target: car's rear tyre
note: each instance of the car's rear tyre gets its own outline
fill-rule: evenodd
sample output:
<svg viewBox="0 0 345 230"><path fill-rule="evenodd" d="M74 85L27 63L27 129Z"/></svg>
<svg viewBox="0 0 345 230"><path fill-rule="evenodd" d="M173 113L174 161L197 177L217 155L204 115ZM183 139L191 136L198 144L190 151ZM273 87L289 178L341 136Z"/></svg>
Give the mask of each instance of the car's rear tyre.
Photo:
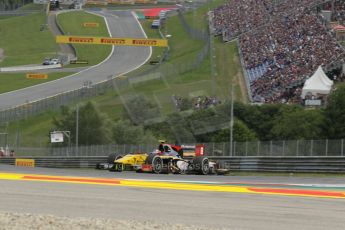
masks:
<svg viewBox="0 0 345 230"><path fill-rule="evenodd" d="M158 154L154 153L150 153L146 159L145 162L145 164L152 164L153 158Z"/></svg>
<svg viewBox="0 0 345 230"><path fill-rule="evenodd" d="M179 155L182 159L183 157L183 152L184 154L183 149L180 149L178 152Z"/></svg>
<svg viewBox="0 0 345 230"><path fill-rule="evenodd" d="M112 164L114 163L115 159L118 154L114 153L112 153L108 156L107 161L107 163Z"/></svg>
<svg viewBox="0 0 345 230"><path fill-rule="evenodd" d="M123 156L121 155L116 155L114 161L115 161L119 159L123 158Z"/></svg>
<svg viewBox="0 0 345 230"><path fill-rule="evenodd" d="M196 171L200 174L204 175L208 175L210 170L209 166L209 162L208 158L200 156L198 157L196 157L193 161L194 166Z"/></svg>
<svg viewBox="0 0 345 230"><path fill-rule="evenodd" d="M152 162L152 166L153 172L158 174L161 173L162 173L163 169L163 161L161 157L157 155L153 157Z"/></svg>
<svg viewBox="0 0 345 230"><path fill-rule="evenodd" d="M125 167L124 164L120 163L116 164L116 171L120 172L124 171Z"/></svg>

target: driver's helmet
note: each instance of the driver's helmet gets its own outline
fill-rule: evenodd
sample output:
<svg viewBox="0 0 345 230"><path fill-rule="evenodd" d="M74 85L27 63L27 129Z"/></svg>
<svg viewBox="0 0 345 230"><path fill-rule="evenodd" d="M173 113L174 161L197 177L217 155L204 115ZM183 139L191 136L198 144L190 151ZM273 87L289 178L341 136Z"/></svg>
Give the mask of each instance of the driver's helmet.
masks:
<svg viewBox="0 0 345 230"><path fill-rule="evenodd" d="M159 140L159 144L160 143L158 147L158 149L160 152L164 152L164 147L163 146L165 142L165 140Z"/></svg>

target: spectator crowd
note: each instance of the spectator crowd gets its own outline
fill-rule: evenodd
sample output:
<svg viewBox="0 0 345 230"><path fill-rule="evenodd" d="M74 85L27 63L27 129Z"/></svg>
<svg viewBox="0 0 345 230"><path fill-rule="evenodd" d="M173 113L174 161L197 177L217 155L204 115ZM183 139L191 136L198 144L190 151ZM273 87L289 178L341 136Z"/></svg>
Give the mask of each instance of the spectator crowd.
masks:
<svg viewBox="0 0 345 230"><path fill-rule="evenodd" d="M340 23L338 24L345 25L345 1L343 0L339 0L335 2L335 11L334 18L332 18Z"/></svg>
<svg viewBox="0 0 345 230"><path fill-rule="evenodd" d="M212 23L215 35L222 35L224 40L227 41L231 40L241 34L252 30L264 25L277 16L286 15L298 8L302 6L306 7L313 6L325 1L326 0L232 0L213 10L213 16Z"/></svg>
<svg viewBox="0 0 345 230"><path fill-rule="evenodd" d="M278 1L270 0L232 0L223 6L216 9L213 13L212 23L216 33L220 33L225 37L225 41L230 40L239 35L239 42L244 64L249 80L252 96L254 101L271 103L276 102L286 103L298 101L304 81L313 74L320 65L326 67L336 60L345 59L344 48L340 46L322 23L320 23L317 13L317 11L312 7L324 2L320 0L282 0ZM336 7L338 9L336 15L342 15L344 11L345 0L341 0Z"/></svg>
<svg viewBox="0 0 345 230"><path fill-rule="evenodd" d="M182 96L173 95L172 98L176 108L180 111L190 109L198 110L201 109L206 109L212 106L220 104L221 102L217 97L213 96L200 96L194 97L190 99L181 97Z"/></svg>
<svg viewBox="0 0 345 230"><path fill-rule="evenodd" d="M344 25L345 25L345 1L343 0L335 0L334 3L334 14L332 14L332 18L331 16L332 21L337 21L339 24ZM326 2L322 7L323 10L326 10L331 11L332 9L332 3L330 2Z"/></svg>

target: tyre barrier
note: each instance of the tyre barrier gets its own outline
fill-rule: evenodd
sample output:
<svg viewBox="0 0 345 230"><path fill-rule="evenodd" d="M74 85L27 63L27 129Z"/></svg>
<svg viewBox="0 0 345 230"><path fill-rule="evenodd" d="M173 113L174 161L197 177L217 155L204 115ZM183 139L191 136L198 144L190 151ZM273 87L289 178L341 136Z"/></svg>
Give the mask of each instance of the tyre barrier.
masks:
<svg viewBox="0 0 345 230"><path fill-rule="evenodd" d="M208 156L209 159L218 162L221 168L226 168L232 171L263 172L294 172L327 173L345 173L345 157L216 157ZM103 163L108 161L108 156L98 157L100 156L86 156L84 157L17 157L23 159L35 159L35 167L62 168L95 168L98 163ZM11 157L0 157L0 164L4 164L15 165L15 158Z"/></svg>

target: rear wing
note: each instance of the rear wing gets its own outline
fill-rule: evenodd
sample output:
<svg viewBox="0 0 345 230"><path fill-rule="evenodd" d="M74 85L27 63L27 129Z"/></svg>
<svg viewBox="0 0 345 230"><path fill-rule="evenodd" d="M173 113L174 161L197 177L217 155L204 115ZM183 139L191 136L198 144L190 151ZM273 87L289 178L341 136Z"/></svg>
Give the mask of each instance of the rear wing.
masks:
<svg viewBox="0 0 345 230"><path fill-rule="evenodd" d="M183 145L181 146L183 150L183 155L184 157L188 157L203 156L205 152L205 145L203 144L197 144L195 145Z"/></svg>

